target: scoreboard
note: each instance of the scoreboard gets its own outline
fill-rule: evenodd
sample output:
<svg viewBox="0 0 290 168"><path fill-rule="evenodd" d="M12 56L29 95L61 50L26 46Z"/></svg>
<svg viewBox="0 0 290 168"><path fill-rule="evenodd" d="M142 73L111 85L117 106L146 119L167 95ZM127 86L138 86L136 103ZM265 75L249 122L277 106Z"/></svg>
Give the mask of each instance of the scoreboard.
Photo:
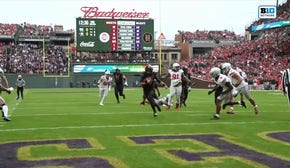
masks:
<svg viewBox="0 0 290 168"><path fill-rule="evenodd" d="M107 52L130 51L152 51L154 48L154 19L110 19L80 18L76 18L76 31L77 51L84 51Z"/></svg>

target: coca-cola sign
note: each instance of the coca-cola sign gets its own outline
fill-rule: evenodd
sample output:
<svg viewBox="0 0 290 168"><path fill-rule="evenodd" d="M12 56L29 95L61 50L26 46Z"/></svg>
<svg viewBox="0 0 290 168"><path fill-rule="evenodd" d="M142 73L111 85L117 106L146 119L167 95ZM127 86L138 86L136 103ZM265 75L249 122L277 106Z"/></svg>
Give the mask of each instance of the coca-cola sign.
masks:
<svg viewBox="0 0 290 168"><path fill-rule="evenodd" d="M81 7L81 11L85 14L83 14L83 18L96 18L100 17L113 18L149 18L149 12L139 12L134 9L131 11L116 11L114 7L113 9L107 11L103 11L101 10L97 7L91 7L83 6L85 7Z"/></svg>
<svg viewBox="0 0 290 168"><path fill-rule="evenodd" d="M95 42L91 41L87 42L82 41L80 44L80 47L86 47L91 48L95 47Z"/></svg>

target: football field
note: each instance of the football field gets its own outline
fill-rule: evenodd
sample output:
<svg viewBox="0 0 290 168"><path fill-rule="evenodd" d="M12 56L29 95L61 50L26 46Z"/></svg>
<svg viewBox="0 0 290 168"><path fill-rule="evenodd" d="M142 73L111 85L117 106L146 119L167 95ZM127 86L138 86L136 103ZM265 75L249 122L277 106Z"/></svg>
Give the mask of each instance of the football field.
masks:
<svg viewBox="0 0 290 168"><path fill-rule="evenodd" d="M235 106L235 114L226 114L228 108L222 111L220 120L209 120L215 114L214 95L207 95L207 89L192 90L187 101L187 106L177 110L173 109L167 110L164 106L157 117L153 117L151 107L147 104L141 107L142 88L125 88L126 99L120 98L120 104L116 103L113 88L109 93L103 107L99 105L100 100L97 88L72 88L62 89L57 88L53 89L25 89L25 100L16 100L15 90L11 95L1 92L8 105L11 122L0 121L0 168L55 168L143 168L229 168L233 167L240 168L290 168L290 111L287 104L287 98L279 91L251 91L252 95L259 107L260 113L256 116L253 108L246 99L247 108ZM160 88L163 96L170 91Z"/></svg>

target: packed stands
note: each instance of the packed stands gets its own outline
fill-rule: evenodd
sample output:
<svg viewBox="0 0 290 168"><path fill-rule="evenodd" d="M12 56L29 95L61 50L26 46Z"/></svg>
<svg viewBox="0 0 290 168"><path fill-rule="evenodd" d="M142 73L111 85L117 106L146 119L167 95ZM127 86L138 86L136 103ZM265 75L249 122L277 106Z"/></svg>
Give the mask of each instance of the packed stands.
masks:
<svg viewBox="0 0 290 168"><path fill-rule="evenodd" d="M0 23L0 37L10 36L14 36L19 26L20 25L14 24L12 24Z"/></svg>

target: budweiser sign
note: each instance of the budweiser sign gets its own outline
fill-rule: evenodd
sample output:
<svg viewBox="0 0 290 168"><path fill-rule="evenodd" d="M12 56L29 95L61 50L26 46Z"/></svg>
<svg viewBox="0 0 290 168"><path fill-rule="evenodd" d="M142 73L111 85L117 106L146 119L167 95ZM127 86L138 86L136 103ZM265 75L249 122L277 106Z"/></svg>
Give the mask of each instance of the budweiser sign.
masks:
<svg viewBox="0 0 290 168"><path fill-rule="evenodd" d="M106 11L102 11L97 7L90 7L84 6L86 7L81 7L81 11L85 14L83 14L83 18L93 18L102 17L117 18L149 18L149 12L138 12L134 9L131 11L115 11L115 8L111 9L113 10Z"/></svg>

